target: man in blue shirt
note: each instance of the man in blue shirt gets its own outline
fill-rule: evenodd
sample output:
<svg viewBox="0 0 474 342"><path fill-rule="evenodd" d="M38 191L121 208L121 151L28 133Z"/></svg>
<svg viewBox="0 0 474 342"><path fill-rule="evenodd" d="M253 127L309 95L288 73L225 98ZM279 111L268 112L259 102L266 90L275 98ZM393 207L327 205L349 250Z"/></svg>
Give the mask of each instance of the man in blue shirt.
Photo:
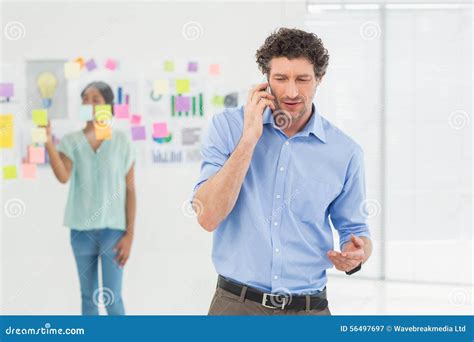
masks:
<svg viewBox="0 0 474 342"><path fill-rule="evenodd" d="M326 269L334 266L339 270L352 275L371 255L372 247L364 209L365 197L365 185L362 150L360 146L319 114L313 101L317 88L326 72L329 56L320 39L314 34L300 30L282 28L269 36L256 55L258 65L269 81L251 88L245 107L228 109L213 117L202 150L203 159L200 177L194 189L193 204L200 226L213 234L213 261L219 277L216 291L209 311L211 315L283 314L330 315L326 294ZM340 252L334 251L331 222L340 235Z"/></svg>

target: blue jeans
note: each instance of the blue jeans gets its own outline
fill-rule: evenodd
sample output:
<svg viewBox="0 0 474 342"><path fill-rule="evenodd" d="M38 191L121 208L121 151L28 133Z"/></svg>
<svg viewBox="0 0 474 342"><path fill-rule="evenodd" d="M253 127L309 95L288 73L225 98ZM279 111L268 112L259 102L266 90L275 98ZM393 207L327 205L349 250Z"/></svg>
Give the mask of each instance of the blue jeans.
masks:
<svg viewBox="0 0 474 342"><path fill-rule="evenodd" d="M126 231L121 230L105 228L107 229L96 229L83 231L79 230L71 229L71 243L78 270L80 283L83 315L99 315L98 305L105 305L108 315L124 315L125 313L121 292L123 271L115 260L116 254L113 249ZM101 261L102 277L102 288L99 290L98 281L98 269L99 257Z"/></svg>

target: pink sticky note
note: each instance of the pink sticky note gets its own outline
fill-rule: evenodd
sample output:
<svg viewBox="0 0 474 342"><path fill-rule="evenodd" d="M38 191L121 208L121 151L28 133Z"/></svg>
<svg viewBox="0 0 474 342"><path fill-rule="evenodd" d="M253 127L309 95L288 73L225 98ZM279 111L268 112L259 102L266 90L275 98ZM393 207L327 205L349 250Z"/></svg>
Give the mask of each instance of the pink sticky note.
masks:
<svg viewBox="0 0 474 342"><path fill-rule="evenodd" d="M29 179L35 179L36 177L37 164L24 163L22 165L21 171L22 169L22 178Z"/></svg>
<svg viewBox="0 0 474 342"><path fill-rule="evenodd" d="M29 146L28 149L28 159L29 163L36 164L43 164L45 161L45 151L44 147Z"/></svg>
<svg viewBox="0 0 474 342"><path fill-rule="evenodd" d="M133 114L132 116L131 114L131 124L134 125L140 125L141 120L141 116L137 114Z"/></svg>
<svg viewBox="0 0 474 342"><path fill-rule="evenodd" d="M146 138L146 133L145 126L134 126L132 127L131 128L132 140L136 141L139 140L145 140Z"/></svg>
<svg viewBox="0 0 474 342"><path fill-rule="evenodd" d="M129 117L129 109L128 104L115 104L114 107L114 114L115 118L124 118L128 119Z"/></svg>
<svg viewBox="0 0 474 342"><path fill-rule="evenodd" d="M110 70L115 70L117 68L117 64L118 64L116 60L110 59L108 59L105 64L105 67Z"/></svg>
<svg viewBox="0 0 474 342"><path fill-rule="evenodd" d="M211 64L209 67L209 74L213 75L217 75L220 74L220 65L218 64Z"/></svg>
<svg viewBox="0 0 474 342"><path fill-rule="evenodd" d="M185 112L190 110L191 105L191 101L190 97L182 96L177 96L176 99L176 111L181 111Z"/></svg>
<svg viewBox="0 0 474 342"><path fill-rule="evenodd" d="M153 124L153 137L156 138L160 138L168 136L168 130L167 123L165 122L161 122Z"/></svg>

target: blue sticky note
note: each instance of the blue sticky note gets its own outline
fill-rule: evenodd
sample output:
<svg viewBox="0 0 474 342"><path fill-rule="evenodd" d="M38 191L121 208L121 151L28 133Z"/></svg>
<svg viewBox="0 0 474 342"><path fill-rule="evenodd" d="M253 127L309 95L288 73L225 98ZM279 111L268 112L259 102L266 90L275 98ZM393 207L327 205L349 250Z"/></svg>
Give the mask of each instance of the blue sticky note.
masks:
<svg viewBox="0 0 474 342"><path fill-rule="evenodd" d="M89 121L93 120L93 106L91 105L81 105L79 112L80 120L83 121Z"/></svg>

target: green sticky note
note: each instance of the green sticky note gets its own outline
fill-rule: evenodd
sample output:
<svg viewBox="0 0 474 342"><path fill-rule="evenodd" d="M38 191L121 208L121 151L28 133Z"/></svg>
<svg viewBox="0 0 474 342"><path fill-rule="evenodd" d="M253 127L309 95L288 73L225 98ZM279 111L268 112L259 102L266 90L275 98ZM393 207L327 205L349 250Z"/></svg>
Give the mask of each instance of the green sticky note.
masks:
<svg viewBox="0 0 474 342"><path fill-rule="evenodd" d="M39 126L46 126L48 123L48 113L46 109L36 109L32 110L32 119L34 123L35 124Z"/></svg>
<svg viewBox="0 0 474 342"><path fill-rule="evenodd" d="M174 70L174 62L172 61L165 61L164 64L164 70L168 72L173 72Z"/></svg>
<svg viewBox="0 0 474 342"><path fill-rule="evenodd" d="M224 96L221 96L215 95L212 100L213 105L216 106L224 106Z"/></svg>
<svg viewBox="0 0 474 342"><path fill-rule="evenodd" d="M176 92L179 94L189 93L190 91L190 80L188 79L177 79L176 82Z"/></svg>
<svg viewBox="0 0 474 342"><path fill-rule="evenodd" d="M95 105L94 108L94 112L96 120L109 120L112 116L112 109L111 105L107 104L108 105Z"/></svg>
<svg viewBox="0 0 474 342"><path fill-rule="evenodd" d="M10 165L8 166L4 166L3 169L3 178L6 179L14 179L17 177L17 173L16 166L14 165Z"/></svg>

